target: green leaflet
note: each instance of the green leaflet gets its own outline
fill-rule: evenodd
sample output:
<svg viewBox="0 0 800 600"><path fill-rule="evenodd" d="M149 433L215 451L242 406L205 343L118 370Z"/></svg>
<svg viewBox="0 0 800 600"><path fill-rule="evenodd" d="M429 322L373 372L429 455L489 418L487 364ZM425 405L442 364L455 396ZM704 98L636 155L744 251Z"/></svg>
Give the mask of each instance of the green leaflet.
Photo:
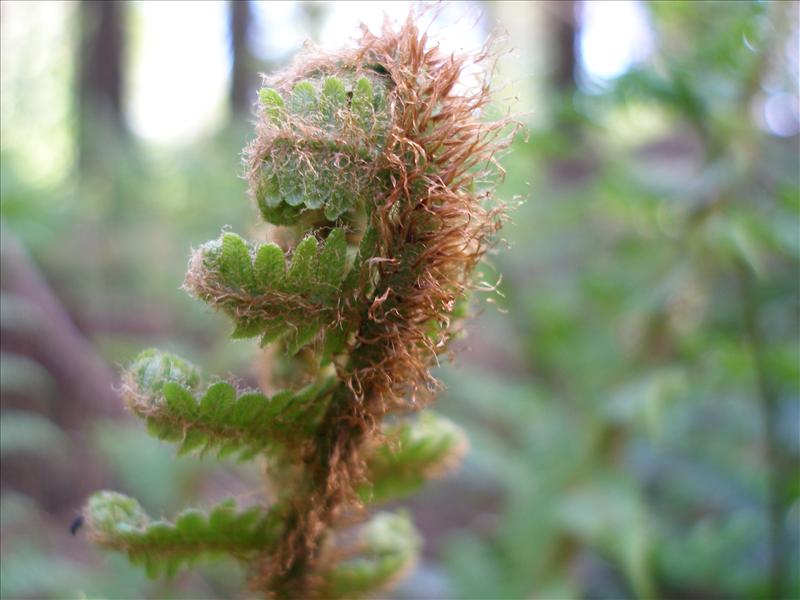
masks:
<svg viewBox="0 0 800 600"><path fill-rule="evenodd" d="M259 100L264 109L265 114L275 123L279 123L282 112L283 114L284 103L282 97L274 90L267 88L262 88L259 92Z"/></svg>
<svg viewBox="0 0 800 600"><path fill-rule="evenodd" d="M389 115L385 103L385 84L380 78L356 77L345 74L339 77L320 77L298 82L284 98L279 91L264 87L259 93L264 120L272 131L260 167L260 172L250 183L264 219L275 224L292 225L307 212L334 222L353 209L378 196L382 187L381 178L375 177L376 166L389 126Z"/></svg>
<svg viewBox="0 0 800 600"><path fill-rule="evenodd" d="M390 582L412 566L419 551L420 538L407 514L378 513L363 527L358 540L363 549L359 556L340 563L323 575L323 585L321 597L333 599L340 598L359 598L371 593Z"/></svg>
<svg viewBox="0 0 800 600"><path fill-rule="evenodd" d="M215 506L207 513L194 509L182 511L173 522L161 520L151 521L136 499L114 492L102 491L91 495L83 512L92 537L101 545L127 553L132 563L144 566L148 575L154 578L164 574L171 576L184 564L190 564L202 554L226 553L243 560L273 542L279 533L280 523L275 512L266 512L262 507L253 507L238 512L234 500L227 500Z"/></svg>
<svg viewBox="0 0 800 600"><path fill-rule="evenodd" d="M358 117L364 127L370 127L375 113L373 86L368 78L363 77L358 80L352 93L351 107L353 111Z"/></svg>
<svg viewBox="0 0 800 600"><path fill-rule="evenodd" d="M374 270L367 261L376 255L377 251L378 238L376 230L372 227L368 227L363 236L353 262L353 266L348 271L341 286L342 293L346 296L350 296L363 285L365 293L369 293L372 288L370 281L371 274ZM353 324L344 320L344 322L327 327L321 357L321 365L329 364L333 357L345 349L348 339L353 332ZM337 279L341 276L341 272L337 270L332 270L326 275L321 277L332 281ZM336 251L347 251L343 243L341 249Z"/></svg>
<svg viewBox="0 0 800 600"><path fill-rule="evenodd" d="M257 392L238 393L234 387L226 382L213 383L201 396L195 393L197 385L190 389L180 380L173 379L156 383L146 377L149 363L157 365L182 361L181 359L162 352L148 350L137 358L128 372L134 389L129 390L129 405L134 412L146 420L149 432L160 439L180 444L179 455L198 450L204 452L215 449L221 457L237 453L242 460L284 444L298 441L312 434L317 421L327 405L326 398L335 383L332 379L310 385L296 392L283 391L269 397Z"/></svg>
<svg viewBox="0 0 800 600"><path fill-rule="evenodd" d="M296 84L291 95L290 102L291 111L299 115L311 115L317 110L317 98L316 91L313 85L309 82L304 81Z"/></svg>
<svg viewBox="0 0 800 600"><path fill-rule="evenodd" d="M294 327L287 329L284 327L280 330L286 332L281 334L284 338L286 343L286 351L291 356L295 355L300 349L314 341L320 331L326 324L319 315L315 316L309 316L306 323L301 323Z"/></svg>
<svg viewBox="0 0 800 600"><path fill-rule="evenodd" d="M295 247L291 264L288 270L286 284L282 287L289 293L300 294L307 295L316 288L316 282L314 279L314 263L317 256L318 247L317 240L313 235L306 237Z"/></svg>
<svg viewBox="0 0 800 600"><path fill-rule="evenodd" d="M335 311L347 270L347 246L344 228L338 228L331 231L321 246L313 235L308 236L297 245L288 266L283 252L278 246L269 243L250 246L235 233L224 233L219 239L200 246L185 285L194 295L225 312L235 323L234 338L262 337L262 345L285 336L289 353L294 354L302 347L314 341L321 330L335 320Z"/></svg>
<svg viewBox="0 0 800 600"><path fill-rule="evenodd" d="M255 286L255 276L248 247L242 238L234 234L224 234L221 239L222 245L219 268L229 286L252 290Z"/></svg>
<svg viewBox="0 0 800 600"><path fill-rule="evenodd" d="M449 420L431 411L424 411L415 421L405 421L399 424L387 427L384 432L386 440L368 456L369 482L358 490L363 501L384 502L396 499L416 490L428 479L446 470L458 460L466 446L466 436L460 428Z"/></svg>
<svg viewBox="0 0 800 600"><path fill-rule="evenodd" d="M323 248L319 251L319 259L315 267L316 271L313 276L318 284L317 293L320 300L328 302L334 300L341 284L345 280L346 268L347 246L344 229L339 228L332 231L327 238Z"/></svg>
<svg viewBox="0 0 800 600"><path fill-rule="evenodd" d="M323 84L320 104L323 114L327 121L333 123L339 117L338 112L346 109L347 97L347 92L344 84L341 79L334 77L330 77L325 80Z"/></svg>
<svg viewBox="0 0 800 600"><path fill-rule="evenodd" d="M261 285L271 287L278 286L285 276L286 268L285 260L283 252L277 245L271 244L263 244L256 250L255 254L254 273L256 281Z"/></svg>

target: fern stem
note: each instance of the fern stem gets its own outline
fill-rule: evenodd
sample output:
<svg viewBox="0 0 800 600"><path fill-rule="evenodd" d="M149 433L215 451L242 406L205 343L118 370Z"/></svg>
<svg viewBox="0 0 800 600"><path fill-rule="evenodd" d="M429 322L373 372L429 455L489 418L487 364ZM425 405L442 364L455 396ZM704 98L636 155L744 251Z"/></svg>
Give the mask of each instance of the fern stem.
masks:
<svg viewBox="0 0 800 600"><path fill-rule="evenodd" d="M352 407L356 401L343 383L337 387L317 433L310 461L306 466L308 479L303 489L298 493L290 511L286 516L286 527L281 539L275 549L270 562L278 568L270 579L268 587L280 598L294 598L307 597L310 583L307 578L314 570L325 535L339 507L348 497L348 491L334 480L337 474L346 476L352 472L357 455L355 451L363 440L366 429L352 421ZM343 465L338 462L339 457L346 459Z"/></svg>

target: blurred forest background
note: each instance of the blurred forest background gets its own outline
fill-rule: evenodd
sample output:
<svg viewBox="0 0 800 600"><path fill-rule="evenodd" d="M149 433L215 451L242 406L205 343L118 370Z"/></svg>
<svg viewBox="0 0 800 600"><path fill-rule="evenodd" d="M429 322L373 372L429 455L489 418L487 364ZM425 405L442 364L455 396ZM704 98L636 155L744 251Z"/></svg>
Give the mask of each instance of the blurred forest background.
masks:
<svg viewBox="0 0 800 600"><path fill-rule="evenodd" d="M529 127L505 159L504 199L523 198L504 234L510 245L492 257L487 277L503 276L495 306L484 304L455 363L438 370L447 387L438 409L468 429L472 446L460 471L429 486L409 503L426 541L423 559L391 598L800 598L800 110L798 106L799 5L791 2L576 2L453 2L424 17L445 48L476 47L492 29L505 32L512 53L499 64L497 109L518 112ZM3 598L234 598L240 595L242 575L232 563L207 562L169 582L149 580L123 557L98 551L68 528L89 491L107 487L135 495L153 515L257 492L258 475L241 466L174 457L172 447L149 438L140 424L127 416L114 392L119 366L150 345L178 352L206 369L256 386L255 344L227 339L227 323L179 290L190 247L217 236L222 223L255 238L264 237L238 174L260 72L282 66L307 38L334 48L355 34L358 21L379 26L382 10L402 20L409 3L239 3L83 3L3 2L0 6L2 41L2 400L1 593Z"/></svg>

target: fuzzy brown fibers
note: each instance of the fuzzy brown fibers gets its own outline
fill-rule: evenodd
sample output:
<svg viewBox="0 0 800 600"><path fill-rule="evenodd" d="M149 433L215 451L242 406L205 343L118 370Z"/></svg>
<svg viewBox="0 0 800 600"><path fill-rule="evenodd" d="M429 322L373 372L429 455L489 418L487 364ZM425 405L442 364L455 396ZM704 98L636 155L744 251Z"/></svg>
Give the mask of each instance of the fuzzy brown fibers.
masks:
<svg viewBox="0 0 800 600"><path fill-rule="evenodd" d="M490 183L500 170L494 158L507 145L513 130L508 120L486 122L481 116L490 98L486 78L471 87L464 82L465 69L492 59L488 50L477 55L459 56L442 53L410 18L397 30L386 25L379 36L365 30L356 47L336 54L320 54L308 49L290 68L266 80L268 85L282 91L313 73L379 73L387 79L390 126L370 171L390 183L368 210L370 224L379 232L378 253L370 261L372 274L343 309L343 316L355 324L355 335L348 349L350 358L339 367L340 383L304 463L305 473L288 506L282 539L275 551L262 558L263 571L255 580L255 587L277 597L306 598L314 595L313 575L324 560L324 536L344 510L357 507L354 488L364 478L363 447L373 439L382 418L389 412L403 412L421 407L431 399L437 385L429 370L456 330L450 318L455 305L472 285L471 275L502 222L502 210L494 200ZM252 180L259 178L259 167L275 136L269 124L262 118L257 138L247 150Z"/></svg>

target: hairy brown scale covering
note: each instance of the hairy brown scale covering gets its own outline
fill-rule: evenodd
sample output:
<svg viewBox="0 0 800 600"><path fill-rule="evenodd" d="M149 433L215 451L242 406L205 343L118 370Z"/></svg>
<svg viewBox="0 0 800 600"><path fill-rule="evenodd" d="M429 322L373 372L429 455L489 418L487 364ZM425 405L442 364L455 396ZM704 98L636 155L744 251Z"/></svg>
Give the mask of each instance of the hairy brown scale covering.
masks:
<svg viewBox="0 0 800 600"><path fill-rule="evenodd" d="M324 561L324 535L345 509L358 509L354 488L364 479L363 445L373 441L382 418L390 412L406 412L426 405L438 387L429 370L456 330L449 317L456 303L471 286L471 275L503 221L503 208L494 201L489 183L503 173L494 158L508 144L515 127L508 119L486 122L480 117L490 98L486 79L471 87L463 85L464 68L492 59L489 48L476 55L458 56L443 54L410 18L396 31L387 25L379 36L364 30L357 47L334 54L320 54L308 49L292 66L267 80L269 86L283 91L312 74L380 73L389 80L387 100L391 122L383 147L374 164L372 173L390 183L368 211L371 226L379 232L378 253L370 262L371 274L346 301L343 317L355 324L356 335L349 347L349 359L338 367L342 383L336 388L315 439L303 461L304 472L287 505L284 534L276 550L262 559L263 571L254 579L254 586L280 598L306 598L314 596L313 574ZM256 139L248 150L252 179L258 179L260 163L275 134L263 118Z"/></svg>

